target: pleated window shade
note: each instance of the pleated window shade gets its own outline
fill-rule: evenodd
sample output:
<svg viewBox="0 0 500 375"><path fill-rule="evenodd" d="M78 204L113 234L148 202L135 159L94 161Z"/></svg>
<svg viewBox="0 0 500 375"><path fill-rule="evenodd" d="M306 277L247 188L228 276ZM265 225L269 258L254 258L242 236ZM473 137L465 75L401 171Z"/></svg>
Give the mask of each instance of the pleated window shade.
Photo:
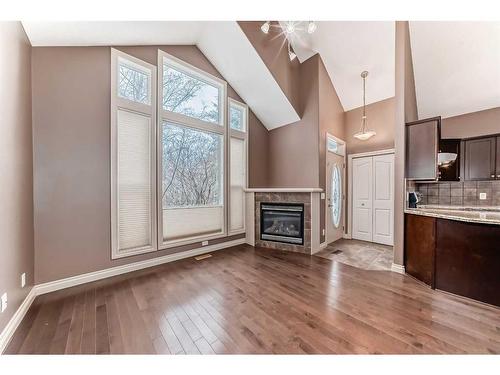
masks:
<svg viewBox="0 0 500 375"><path fill-rule="evenodd" d="M148 252L156 250L156 169L155 126L156 98L154 94L156 86L156 67L112 48L111 113L111 194L112 198L111 211L112 258L116 258Z"/></svg>

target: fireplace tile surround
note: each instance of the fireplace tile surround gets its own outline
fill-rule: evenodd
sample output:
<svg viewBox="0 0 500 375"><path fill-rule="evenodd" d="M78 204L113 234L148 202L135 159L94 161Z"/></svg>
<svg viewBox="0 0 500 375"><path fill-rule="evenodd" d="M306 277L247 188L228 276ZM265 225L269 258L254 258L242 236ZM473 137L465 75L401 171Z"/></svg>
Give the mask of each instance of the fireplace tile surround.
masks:
<svg viewBox="0 0 500 375"><path fill-rule="evenodd" d="M249 225L253 222L253 231L247 231L247 243L259 247L289 251L307 254L312 254L319 251L319 209L321 189L247 189L247 218ZM303 218L304 231L303 234L304 238L303 245L280 242L261 240L261 205L266 203L299 204L304 205Z"/></svg>

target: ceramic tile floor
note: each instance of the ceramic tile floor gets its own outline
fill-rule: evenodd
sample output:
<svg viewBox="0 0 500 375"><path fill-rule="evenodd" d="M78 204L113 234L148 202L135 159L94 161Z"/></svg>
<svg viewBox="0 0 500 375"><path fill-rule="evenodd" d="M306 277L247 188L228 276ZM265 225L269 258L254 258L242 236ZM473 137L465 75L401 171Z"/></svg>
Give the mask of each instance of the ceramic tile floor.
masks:
<svg viewBox="0 0 500 375"><path fill-rule="evenodd" d="M329 246L314 255L336 261L362 269L373 270L383 270L390 271L393 259L393 247L374 243L356 240L341 239L328 245Z"/></svg>

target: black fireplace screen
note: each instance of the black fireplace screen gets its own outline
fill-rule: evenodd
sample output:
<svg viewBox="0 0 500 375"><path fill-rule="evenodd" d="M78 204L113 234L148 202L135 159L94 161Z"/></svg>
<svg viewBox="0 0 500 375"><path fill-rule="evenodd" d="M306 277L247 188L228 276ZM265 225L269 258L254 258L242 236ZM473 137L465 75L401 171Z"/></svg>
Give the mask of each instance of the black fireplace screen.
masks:
<svg viewBox="0 0 500 375"><path fill-rule="evenodd" d="M303 245L304 237L304 204L274 203L261 203L261 240L281 242Z"/></svg>

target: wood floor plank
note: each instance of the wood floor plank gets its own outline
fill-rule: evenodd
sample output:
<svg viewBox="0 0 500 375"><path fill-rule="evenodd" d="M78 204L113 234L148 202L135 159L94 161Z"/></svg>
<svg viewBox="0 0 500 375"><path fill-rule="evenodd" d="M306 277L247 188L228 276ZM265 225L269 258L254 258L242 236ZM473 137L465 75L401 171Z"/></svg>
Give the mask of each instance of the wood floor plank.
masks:
<svg viewBox="0 0 500 375"><path fill-rule="evenodd" d="M241 245L213 253L212 257L200 261L186 259L47 294L36 298L6 349L5 353L100 354L235 354L278 353L282 354L421 353L448 353L452 354L475 353L500 353L500 308L430 289L410 277L392 272L360 269L323 258Z"/></svg>

